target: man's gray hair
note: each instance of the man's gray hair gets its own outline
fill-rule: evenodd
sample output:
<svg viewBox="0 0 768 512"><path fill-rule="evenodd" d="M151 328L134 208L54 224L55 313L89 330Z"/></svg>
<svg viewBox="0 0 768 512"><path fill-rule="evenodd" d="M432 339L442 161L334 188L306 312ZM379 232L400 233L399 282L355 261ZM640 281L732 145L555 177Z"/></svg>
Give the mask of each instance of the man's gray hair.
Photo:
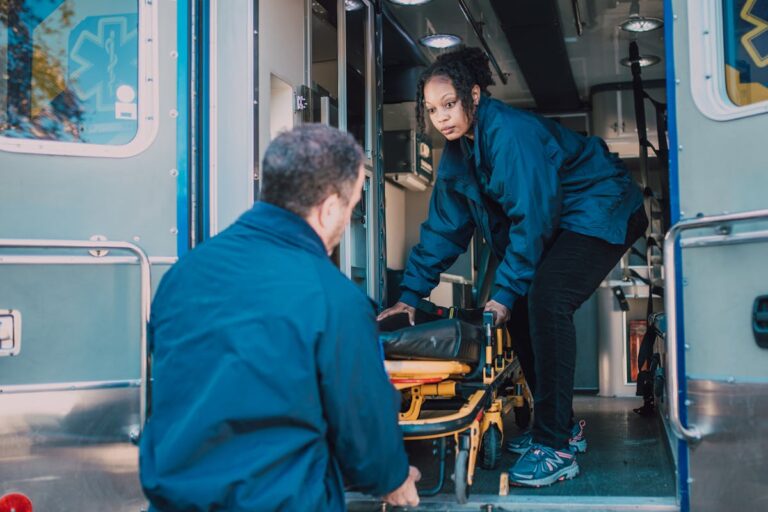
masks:
<svg viewBox="0 0 768 512"><path fill-rule="evenodd" d="M288 210L302 217L306 217L311 209L320 204L329 196L336 192L343 200L349 200L364 157L361 148L351 135L329 126L321 124L306 124L280 134L268 146L263 160L262 173L261 200Z"/></svg>

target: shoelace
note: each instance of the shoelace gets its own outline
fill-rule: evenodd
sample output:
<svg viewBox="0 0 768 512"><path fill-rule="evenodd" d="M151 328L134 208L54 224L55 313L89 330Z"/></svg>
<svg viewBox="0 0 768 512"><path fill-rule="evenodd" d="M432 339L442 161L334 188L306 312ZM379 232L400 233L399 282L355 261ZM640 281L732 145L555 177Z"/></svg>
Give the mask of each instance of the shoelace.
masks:
<svg viewBox="0 0 768 512"><path fill-rule="evenodd" d="M535 456L539 459L544 458L545 456L552 455L547 450L555 451L543 445L539 444L533 444L529 450L529 453L534 456Z"/></svg>
<svg viewBox="0 0 768 512"><path fill-rule="evenodd" d="M578 422L579 430L576 435L570 439L579 440L583 437L584 430L585 424L586 426L586 421L582 419Z"/></svg>

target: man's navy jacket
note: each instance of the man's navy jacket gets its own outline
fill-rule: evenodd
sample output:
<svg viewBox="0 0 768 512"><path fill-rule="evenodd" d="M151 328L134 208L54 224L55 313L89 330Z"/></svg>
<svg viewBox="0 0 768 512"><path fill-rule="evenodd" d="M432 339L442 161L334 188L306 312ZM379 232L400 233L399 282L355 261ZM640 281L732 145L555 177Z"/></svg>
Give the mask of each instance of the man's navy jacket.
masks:
<svg viewBox="0 0 768 512"><path fill-rule="evenodd" d="M496 100L483 96L477 109L473 145L460 140L447 142L440 160L438 175L432 195L428 217L421 227L420 243L412 250L403 276L401 301L414 306L437 285L440 276L467 247L476 227L490 245L500 263L496 272L494 300L510 308L518 297L526 295L545 247L552 241L559 228L602 239L613 244L624 244L628 219L642 204L642 195L621 160L611 155L601 138L581 136L548 119L509 107Z"/></svg>
<svg viewBox="0 0 768 512"><path fill-rule="evenodd" d="M366 296L332 264L318 235L302 218L263 201L241 216L235 224L183 257L163 278L153 302L150 329L153 376L150 417L143 432L140 447L141 483L155 510L168 511L298 511L345 510L343 482L362 492L381 496L402 485L409 471L398 421L399 400L386 375L381 358L373 310Z"/></svg>

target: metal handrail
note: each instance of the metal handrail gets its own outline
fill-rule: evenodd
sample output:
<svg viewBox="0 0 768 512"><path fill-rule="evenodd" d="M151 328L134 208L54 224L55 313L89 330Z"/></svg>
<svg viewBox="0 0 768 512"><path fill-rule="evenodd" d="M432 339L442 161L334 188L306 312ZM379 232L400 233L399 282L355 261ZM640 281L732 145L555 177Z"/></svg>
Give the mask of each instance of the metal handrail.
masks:
<svg viewBox="0 0 768 512"><path fill-rule="evenodd" d="M124 250L136 254L140 268L140 352L141 356L140 369L141 380L140 385L140 431L143 430L146 417L148 389L147 342L147 326L149 321L150 309L151 279L151 268L148 256L141 248L134 244L128 242L114 241L87 241L65 240L25 239L0 239L0 248L21 248L60 249L85 249L94 250L103 249ZM98 257L94 257L94 264L101 264ZM18 262L21 257L17 257L14 261Z"/></svg>
<svg viewBox="0 0 768 512"><path fill-rule="evenodd" d="M688 442L700 441L702 434L695 425L683 426L680 418L678 373L677 304L677 289L675 261L675 252L679 236L683 231L728 223L759 220L768 220L768 210L757 210L745 212L708 216L684 220L679 222L670 228L665 237L663 249L663 255L665 263L665 278L666 286L664 300L665 310L667 318L667 332L666 336L667 346L667 394L669 401L669 420L677 437Z"/></svg>
<svg viewBox="0 0 768 512"><path fill-rule="evenodd" d="M466 0L458 0L460 10L472 28L476 36L481 44L493 67L503 84L506 85L508 80L506 74L502 71L500 67L483 34L482 26L477 22L467 4Z"/></svg>

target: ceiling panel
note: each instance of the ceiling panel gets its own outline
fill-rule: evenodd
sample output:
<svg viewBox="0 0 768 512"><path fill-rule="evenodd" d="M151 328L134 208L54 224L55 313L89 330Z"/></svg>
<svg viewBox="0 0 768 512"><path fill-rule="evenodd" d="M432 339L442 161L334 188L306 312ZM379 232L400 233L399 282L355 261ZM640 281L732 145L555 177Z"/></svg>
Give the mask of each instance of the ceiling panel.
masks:
<svg viewBox="0 0 768 512"><path fill-rule="evenodd" d="M633 37L620 30L619 25L629 14L630 0L578 0L584 28L582 36L577 35L573 10L573 0L557 0L568 58L580 97L586 102L589 98L589 89L594 85L613 82L631 81L630 69L619 64L619 60L628 54L629 42L635 37L639 44L641 53L650 53L662 58L661 64L643 69L643 79L656 79L664 77L664 50L663 29ZM493 96L511 104L521 106L535 106L532 95L489 0L466 0L474 17L483 24L483 32L491 50L509 81L505 86L495 75L497 85L490 87ZM387 2L390 10L403 27L415 40L430 33L445 32L459 35L468 46L481 46L470 25L463 16L457 0L434 0L422 6L400 6ZM640 0L640 15L663 17L663 0ZM432 59L444 51L424 48L424 53ZM542 54L540 58L545 61L549 56Z"/></svg>

